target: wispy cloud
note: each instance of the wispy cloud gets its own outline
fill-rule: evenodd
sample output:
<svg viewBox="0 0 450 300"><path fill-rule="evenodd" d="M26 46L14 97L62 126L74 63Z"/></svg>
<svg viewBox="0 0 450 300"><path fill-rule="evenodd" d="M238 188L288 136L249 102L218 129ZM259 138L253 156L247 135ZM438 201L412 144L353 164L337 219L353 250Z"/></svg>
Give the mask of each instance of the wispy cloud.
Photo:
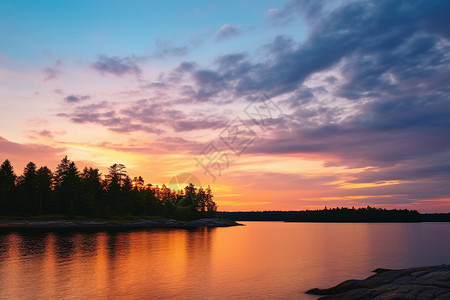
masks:
<svg viewBox="0 0 450 300"><path fill-rule="evenodd" d="M48 81L56 79L60 76L62 72L61 71L62 62L60 59L56 59L51 53L44 51L44 54L49 58L54 61L52 67L45 68L41 71L44 73L44 81Z"/></svg>
<svg viewBox="0 0 450 300"><path fill-rule="evenodd" d="M269 19L272 24L279 25L285 25L290 23L295 20L297 16L302 16L304 20L310 23L314 23L320 20L323 15L325 6L327 4L329 4L334 1L317 0L315 1L301 0L293 0L286 2L282 9L274 8L269 9L268 12Z"/></svg>
<svg viewBox="0 0 450 300"><path fill-rule="evenodd" d="M92 65L93 68L103 74L108 73L120 76L127 74L139 75L142 71L138 65L143 59L135 56L120 57L114 56L116 57L109 57L105 55L99 55L98 60L94 63Z"/></svg>
<svg viewBox="0 0 450 300"><path fill-rule="evenodd" d="M64 98L65 101L73 103L83 101L81 100L86 100L92 98L88 95L70 95Z"/></svg>
<svg viewBox="0 0 450 300"><path fill-rule="evenodd" d="M128 107L120 108L115 104L105 101L100 103L74 107L73 112L59 113L59 117L69 118L73 123L91 123L107 127L109 130L120 133L124 133L140 131L157 134L165 132L164 128L170 128L175 132L183 132L210 129L219 129L224 127L228 124L228 119L222 116L212 117L200 112L193 114L189 114L177 109L149 100L140 100L132 102Z"/></svg>
<svg viewBox="0 0 450 300"><path fill-rule="evenodd" d="M173 44L171 40L164 40L160 38L158 38L155 42L155 48L153 54L150 56L157 58L168 58L168 57L172 58L185 56L189 51L188 45L178 46L173 45Z"/></svg>
<svg viewBox="0 0 450 300"><path fill-rule="evenodd" d="M47 130L43 130L39 132L39 135L42 137L49 138L53 138L53 135L51 131Z"/></svg>
<svg viewBox="0 0 450 300"><path fill-rule="evenodd" d="M23 144L10 141L0 136L0 157L10 159L13 163L14 166L24 166L31 159L35 162L39 164L43 162L56 162L66 149L63 147L54 147L46 145L34 144ZM20 174L21 170L15 170Z"/></svg>
<svg viewBox="0 0 450 300"><path fill-rule="evenodd" d="M221 26L217 32L216 37L216 39L221 40L233 37L238 35L242 33L242 28L241 30L242 24L223 24L225 25Z"/></svg>
<svg viewBox="0 0 450 300"><path fill-rule="evenodd" d="M58 69L54 68L46 68L43 70L44 76L45 74L44 80L46 81L54 79L57 79L61 72Z"/></svg>

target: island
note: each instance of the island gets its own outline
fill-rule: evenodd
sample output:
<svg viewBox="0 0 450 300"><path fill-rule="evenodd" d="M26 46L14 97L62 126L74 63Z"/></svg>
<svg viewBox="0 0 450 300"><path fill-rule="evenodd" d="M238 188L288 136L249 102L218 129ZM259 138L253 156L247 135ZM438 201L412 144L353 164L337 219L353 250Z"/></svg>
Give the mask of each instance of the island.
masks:
<svg viewBox="0 0 450 300"><path fill-rule="evenodd" d="M395 270L385 269L379 269L373 270L376 274L363 280L348 280L341 283L334 287L326 289L321 289L315 288L306 292L307 294L322 295L327 295L318 299L323 300L365 299L378 299L391 300L398 299L407 300L424 299L445 300L450 299L450 265L445 265L412 268Z"/></svg>
<svg viewBox="0 0 450 300"><path fill-rule="evenodd" d="M210 187L197 187L190 182L182 182L174 186L146 184L141 176L131 178L127 173L125 165L116 163L110 166L106 175L101 174L98 168L86 167L81 171L76 164L65 156L53 173L46 165L38 168L34 162L29 162L24 169L22 175L17 176L10 161L6 159L0 166L0 229L59 228L147 228L151 227L170 228L225 227L239 225L234 221L216 217L217 207Z"/></svg>

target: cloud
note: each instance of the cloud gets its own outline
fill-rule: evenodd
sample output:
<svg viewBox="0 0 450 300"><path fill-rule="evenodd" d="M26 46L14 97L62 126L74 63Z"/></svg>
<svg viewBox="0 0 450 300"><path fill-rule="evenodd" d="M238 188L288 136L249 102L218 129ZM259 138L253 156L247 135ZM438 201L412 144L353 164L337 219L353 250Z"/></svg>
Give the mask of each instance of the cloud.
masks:
<svg viewBox="0 0 450 300"><path fill-rule="evenodd" d="M320 0L313 1L303 0L291 0L286 3L281 10L277 8L272 8L268 10L269 19L273 25L285 25L290 23L295 20L297 14L302 17L309 23L313 23L322 17L324 12L325 4L330 4L330 1Z"/></svg>
<svg viewBox="0 0 450 300"><path fill-rule="evenodd" d="M265 46L268 56L266 61L255 63L248 58L235 63L232 67L242 72L229 73L224 77L220 68L206 70L211 78L221 78L221 90L229 90L231 85L236 95L246 95L261 91L276 96L295 91L302 85L304 81L314 74L328 70L340 63L348 66L348 74L354 70L350 63L360 64L363 69L371 63L375 66L382 63L378 71L371 67L372 77L359 77L366 74L356 74L355 78L367 78L367 82L375 77L379 78L388 77L387 69L381 69L382 66L403 65L396 70L403 71L411 70L420 59L420 50L424 56L424 52L429 47L435 51L437 55L428 59L429 63L439 55L445 56L446 43L442 39L447 40L447 34L443 29L447 21L442 15L441 11L446 9L444 1L429 7L421 1L406 5L396 3L380 1L377 5L367 2L350 2L339 7L327 14L317 8L309 8L308 15L312 16L320 11L320 17L311 27L309 36L303 43L297 43L287 37L280 36L275 38L272 43ZM417 60L413 63L401 58L403 54ZM352 93L340 95L350 98ZM388 15L390 23L383 22ZM214 94L219 94L217 90L213 90ZM413 44L413 48L408 47ZM417 66L422 67L422 63Z"/></svg>
<svg viewBox="0 0 450 300"><path fill-rule="evenodd" d="M213 63L214 69L206 69L193 62L183 62L173 69L165 79L167 84L171 85L170 89L174 89L179 90L180 94L185 95L188 102L197 102L226 103L228 98L232 98L232 95L237 92L236 85L239 81L238 78L243 77L249 73L252 69L252 65L247 60L249 56L245 53L234 53L218 57Z"/></svg>
<svg viewBox="0 0 450 300"><path fill-rule="evenodd" d="M450 21L443 12L450 11L450 3L443 1L414 1L402 2L381 0L376 2L360 1L345 2L332 10L321 2L290 1L282 10L271 10L271 14L286 14L277 18L285 21L300 14L307 22L309 29L307 38L300 42L288 36L278 36L259 49L265 54L259 58L247 53L229 53L216 58L207 68L196 62L183 62L159 78L157 82L145 87L171 96L131 102L127 107L117 108L111 103L104 107L93 108L88 106L76 109L65 115L74 122L99 124L114 131L125 132L168 129L176 133L201 130L216 130L226 126L229 116L228 111L211 118L212 112L191 114L192 104L200 104L211 107L218 105L245 106L263 91L287 110L282 117L267 121L271 128L263 135L259 136L248 150L249 155L284 155L310 157L325 160L324 167L340 167L349 169L342 181L348 184L371 183L372 187L356 188L361 192L376 196L379 191L396 193L399 202L426 197L427 189L433 197L448 196L450 192L447 188L438 188L450 177L450 172L445 162L449 160L450 138L450 80ZM233 25L226 24L219 31L226 37L241 32L240 26L233 34ZM384 181L400 181L390 186L377 184ZM418 186L426 192L419 192ZM375 201L387 201L380 198Z"/></svg>
<svg viewBox="0 0 450 300"><path fill-rule="evenodd" d="M92 123L103 126L114 132L125 133L137 131L141 131L158 134L164 132L161 129L140 124L135 122L131 118L118 114L114 108L115 104L104 101L99 103L75 107L72 112L56 114L57 116L70 119L73 123L82 124Z"/></svg>
<svg viewBox="0 0 450 300"><path fill-rule="evenodd" d="M267 52L274 60L278 60L282 59L282 56L291 54L294 50L296 44L291 38L284 36L276 36L274 40L270 43L264 47L267 51Z"/></svg>
<svg viewBox="0 0 450 300"><path fill-rule="evenodd" d="M390 129L408 128L415 125L414 129L431 130L437 126L448 126L445 118L449 92L450 59L448 55L450 48L448 22L442 12L450 6L447 2L435 2L430 6L421 0L406 4L388 1L370 2L346 2L332 11L323 8L323 3L308 4L303 1L293 1L288 5L294 5L311 18L317 18L317 22L312 23L309 37L300 44L287 36L278 36L262 48L267 52L266 60L254 63L246 53L234 53L219 57L211 67L203 68L194 62L184 62L172 71L168 78L174 83L179 83L192 101L220 103L221 99L249 99L256 93L264 92L272 97L282 97L293 110L292 135L300 134L301 129L324 131L323 126L338 129L343 136L351 136L360 133L373 132L373 136L388 136ZM186 78L192 80L188 85L181 85Z"/></svg>
<svg viewBox="0 0 450 300"><path fill-rule="evenodd" d="M3 162L6 158L12 161L13 165L16 169L16 173L23 167L31 160L39 165L43 162L50 162L56 165L57 161L57 158L62 156L66 149L62 147L52 147L47 145L31 144L22 144L13 142L6 139L0 136L0 160ZM49 166L50 168L53 166Z"/></svg>
<svg viewBox="0 0 450 300"><path fill-rule="evenodd" d="M55 79L57 79L61 72L60 71L60 70L53 68L45 68L43 71L43 72L45 76L44 80L47 81Z"/></svg>
<svg viewBox="0 0 450 300"><path fill-rule="evenodd" d="M47 130L43 130L39 132L39 135L42 137L49 138L53 138L53 135L51 131Z"/></svg>
<svg viewBox="0 0 450 300"><path fill-rule="evenodd" d="M101 74L108 73L120 76L127 74L133 74L138 75L142 72L138 65L143 59L135 56L120 57L114 56L116 57L109 57L105 55L99 55L98 60L94 63L92 65L93 68L101 73Z"/></svg>
<svg viewBox="0 0 450 300"><path fill-rule="evenodd" d="M228 55L217 59L216 64L208 69L197 67L188 73L195 82L196 98L202 90L207 99L218 99L225 93L231 93L238 99L250 99L253 94L263 91L274 98L280 98L291 110L290 118L284 118L282 126L270 132L269 136L260 136L249 149L248 153L257 155L280 154L321 157L327 161L326 166L338 166L352 168L372 168L370 172L364 171L347 180L369 183L397 180L401 182L393 186L376 186L364 189L374 192L381 189L398 193L397 203L429 197L448 197L450 190L443 187L450 178L450 169L444 162L448 161L450 153L450 99L450 22L442 12L450 10L450 3L438 0L431 5L425 1L411 1L407 3L387 1L367 2L347 2L330 12L315 4L306 7L304 1L294 1L288 5L301 5L302 14L309 19L310 31L308 38L300 44L285 36L278 36L270 44L263 46L268 56L265 61L255 62L245 55ZM422 190L414 187L415 182Z"/></svg>
<svg viewBox="0 0 450 300"><path fill-rule="evenodd" d="M60 67L61 69L62 61L60 60L56 60L53 67L49 67L42 70L45 76L44 79L44 81L48 81L50 80L57 79L61 73Z"/></svg>
<svg viewBox="0 0 450 300"><path fill-rule="evenodd" d="M170 128L176 132L183 132L210 129L219 129L225 127L228 123L228 119L222 116L218 116L213 118L201 112L190 114L177 109L172 108L168 105L145 99L132 102L128 107L119 109L116 104L104 101L100 103L75 107L72 112L59 113L58 116L70 119L74 123L83 124L90 123L103 126L114 132L125 133L140 131L157 134L165 132L164 128Z"/></svg>
<svg viewBox="0 0 450 300"><path fill-rule="evenodd" d="M112 150L129 153L137 153L146 155L153 154L157 154L159 155L167 153L173 153L174 150L177 150L177 154L186 153L196 155L201 151L204 146L203 144L199 143L192 139L185 139L181 137L162 137L154 140L146 142L140 141L136 143L131 142L124 144L119 143L103 142L91 145L95 147L100 147Z"/></svg>
<svg viewBox="0 0 450 300"><path fill-rule="evenodd" d="M151 126L151 127L164 125L172 128L176 132L181 132L210 129L219 129L225 127L228 123L228 119L222 116L212 117L203 113L198 111L194 114L189 114L162 104L147 100L141 100L136 102L129 108L122 110L121 114L137 122L143 126Z"/></svg>
<svg viewBox="0 0 450 300"><path fill-rule="evenodd" d="M220 40L230 38L238 35L242 33L242 28L241 30L242 24L225 24L217 31L216 35L216 39Z"/></svg>
<svg viewBox="0 0 450 300"><path fill-rule="evenodd" d="M79 101L90 99L90 96L88 95L70 95L64 98L64 100L68 102L74 103L75 102L81 102Z"/></svg>
<svg viewBox="0 0 450 300"><path fill-rule="evenodd" d="M163 40L159 38L155 41L155 49L153 54L152 57L159 58L165 58L172 57L170 58L185 56L189 51L189 50L188 46L174 46L170 40Z"/></svg>
<svg viewBox="0 0 450 300"><path fill-rule="evenodd" d="M27 131L27 136L32 140L53 140L54 138L54 134L59 134L57 135L65 134L66 132L61 130L61 131L52 131L45 129L43 130L31 130Z"/></svg>

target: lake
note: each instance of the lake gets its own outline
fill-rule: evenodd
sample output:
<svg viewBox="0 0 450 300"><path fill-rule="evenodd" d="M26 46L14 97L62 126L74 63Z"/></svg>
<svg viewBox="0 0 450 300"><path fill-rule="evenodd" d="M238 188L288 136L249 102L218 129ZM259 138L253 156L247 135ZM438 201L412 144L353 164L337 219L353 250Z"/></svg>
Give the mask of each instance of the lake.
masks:
<svg viewBox="0 0 450 300"><path fill-rule="evenodd" d="M349 278L361 279L371 275L374 268L399 268L450 263L450 223L295 223L273 222L243 222L246 226L225 228L185 230L179 229L155 229L120 232L74 232L0 233L0 299L94 299L111 299L116 298L139 299L315 299L318 297L303 294L306 290L316 287L329 287Z"/></svg>

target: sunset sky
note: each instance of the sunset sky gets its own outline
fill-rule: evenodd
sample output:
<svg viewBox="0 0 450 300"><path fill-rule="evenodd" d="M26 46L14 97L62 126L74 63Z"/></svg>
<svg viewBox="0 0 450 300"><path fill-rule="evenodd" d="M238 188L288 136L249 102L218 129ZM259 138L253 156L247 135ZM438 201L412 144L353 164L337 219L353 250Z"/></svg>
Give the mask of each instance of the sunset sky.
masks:
<svg viewBox="0 0 450 300"><path fill-rule="evenodd" d="M298 210L342 206L367 206L416 209L422 212L450 212L450 1L280 1L258 0L226 1L19 1L1 0L0 8L0 163L9 158L19 176L29 160L53 170L65 154L81 167L93 165L105 173L112 163L123 163L131 177L142 175L146 182L160 185L183 173L193 174L203 186L211 186L220 210Z"/></svg>

